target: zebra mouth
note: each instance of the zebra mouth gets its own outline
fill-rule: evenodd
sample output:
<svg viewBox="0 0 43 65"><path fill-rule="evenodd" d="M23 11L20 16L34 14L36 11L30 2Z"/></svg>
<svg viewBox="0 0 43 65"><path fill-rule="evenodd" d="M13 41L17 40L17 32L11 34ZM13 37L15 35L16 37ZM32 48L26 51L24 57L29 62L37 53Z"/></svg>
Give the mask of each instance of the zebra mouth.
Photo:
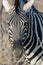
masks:
<svg viewBox="0 0 43 65"><path fill-rule="evenodd" d="M23 52L20 48L16 48L13 52L14 57L19 58L22 56Z"/></svg>

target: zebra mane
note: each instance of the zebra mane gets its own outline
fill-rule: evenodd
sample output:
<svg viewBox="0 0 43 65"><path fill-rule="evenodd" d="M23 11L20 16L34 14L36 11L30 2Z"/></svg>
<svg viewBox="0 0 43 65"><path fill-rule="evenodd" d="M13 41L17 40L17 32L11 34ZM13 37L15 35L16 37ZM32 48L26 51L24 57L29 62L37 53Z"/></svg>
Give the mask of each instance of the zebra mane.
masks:
<svg viewBox="0 0 43 65"><path fill-rule="evenodd" d="M22 8L21 2L25 3L23 4L27 3L27 0L21 0L23 1L19 0L15 0L15 4L14 4L16 12L17 14L19 11L20 5Z"/></svg>
<svg viewBox="0 0 43 65"><path fill-rule="evenodd" d="M20 3L19 0L15 0L15 9L17 14L19 11L18 6L19 8Z"/></svg>
<svg viewBox="0 0 43 65"><path fill-rule="evenodd" d="M28 0L15 0L15 9L17 14L19 12L19 8L22 10L26 11L26 12L30 9L34 2L34 0L26 1Z"/></svg>

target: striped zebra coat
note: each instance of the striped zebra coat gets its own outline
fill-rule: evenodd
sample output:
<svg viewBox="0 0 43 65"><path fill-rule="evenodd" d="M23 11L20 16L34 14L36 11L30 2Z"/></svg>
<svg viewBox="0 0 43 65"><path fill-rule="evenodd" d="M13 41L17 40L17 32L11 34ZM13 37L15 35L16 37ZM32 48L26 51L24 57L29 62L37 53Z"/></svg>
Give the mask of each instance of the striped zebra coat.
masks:
<svg viewBox="0 0 43 65"><path fill-rule="evenodd" d="M22 33L24 33L22 34L23 36L22 36L22 45L24 49L24 55L28 60L29 61L30 65L35 65L35 64L38 65L38 62L40 61L40 59L43 60L43 13L37 11L32 5L32 7L29 12L27 13L27 15L29 19L29 24L28 24L28 33L25 28L24 28ZM25 38L26 31L28 35L27 35L27 38ZM25 32L25 33L24 32ZM23 34L24 34L24 35ZM41 65L41 64L40 65Z"/></svg>
<svg viewBox="0 0 43 65"><path fill-rule="evenodd" d="M29 10L29 12L26 13L24 11L20 11L18 15L13 8L13 11L11 12L11 14L10 14L10 22L9 22L9 38L10 38L10 40L13 47L15 46L13 44L15 44L15 41L17 41L18 46L20 44L20 46L22 46L23 49L24 51L24 53L23 53L24 56L28 61L30 63L30 65L38 65L38 62L40 62L42 60L43 61L43 13L39 12L34 8L34 6L31 7L31 9ZM14 43L12 44L12 43ZM41 65L41 64L40 65Z"/></svg>
<svg viewBox="0 0 43 65"><path fill-rule="evenodd" d="M32 65L32 64L34 65L40 61L40 59L43 60L43 13L37 11L33 6L31 7L30 11L26 13L26 14L20 11L19 15L15 13L14 15L13 14L11 16L12 19L10 19L10 26L9 26L9 37L11 41L11 43L14 41L15 44L15 40L18 41L18 44L22 45L22 47L24 51L24 55L26 57L26 59L28 59L29 63ZM13 16L14 16L14 17ZM13 17L13 18L12 17ZM13 23L12 23L13 22ZM33 63L34 62L34 63Z"/></svg>

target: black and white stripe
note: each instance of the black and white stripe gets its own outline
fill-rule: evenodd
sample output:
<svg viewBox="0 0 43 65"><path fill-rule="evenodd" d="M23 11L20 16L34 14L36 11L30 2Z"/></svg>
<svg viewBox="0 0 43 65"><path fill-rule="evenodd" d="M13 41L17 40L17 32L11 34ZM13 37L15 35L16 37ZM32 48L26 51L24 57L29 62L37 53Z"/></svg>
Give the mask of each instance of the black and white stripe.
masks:
<svg viewBox="0 0 43 65"><path fill-rule="evenodd" d="M43 13L39 12L32 6L31 10L29 10L31 11L27 13L27 15L29 19L28 32L24 33L23 33L25 30L26 29L23 30L22 34L23 32L21 40L22 41L22 45L24 49L24 56L27 58L31 65L33 64L34 65L38 63L41 58L42 61L43 55ZM25 34L28 33L27 38L25 38ZM24 35L24 36L23 37L23 35Z"/></svg>
<svg viewBox="0 0 43 65"><path fill-rule="evenodd" d="M30 10L28 11L30 12L24 13L26 12L22 11L19 9L19 13L17 13L18 11L15 12L15 8L13 11L13 13L11 13L11 18L10 16L11 20L10 18L9 32L9 37L11 41L12 44L14 40L19 41L20 45L22 45L22 47L24 51L23 56L24 54L24 56L28 61L31 65L36 65L34 64L38 65L38 62L40 62L40 60L43 60L43 13L39 12L32 6Z"/></svg>
<svg viewBox="0 0 43 65"><path fill-rule="evenodd" d="M14 42L15 39L16 41L20 41L21 38L23 33L28 32L26 31L28 29L27 27L28 27L28 17L26 15L24 11L22 11L19 9L20 10L19 13L16 13L15 9L13 9L14 11L12 11L8 13L10 14L10 20L9 20L9 39L10 39L11 45ZM23 32L23 29L25 29L25 31ZM27 33L26 36L27 36ZM23 33L22 33L23 32Z"/></svg>

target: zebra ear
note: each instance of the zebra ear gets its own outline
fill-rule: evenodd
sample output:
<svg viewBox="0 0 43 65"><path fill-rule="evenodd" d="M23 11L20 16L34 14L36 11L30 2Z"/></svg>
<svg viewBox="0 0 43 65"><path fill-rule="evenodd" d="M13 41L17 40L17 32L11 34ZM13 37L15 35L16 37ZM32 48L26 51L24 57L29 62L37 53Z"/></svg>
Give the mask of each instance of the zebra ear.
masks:
<svg viewBox="0 0 43 65"><path fill-rule="evenodd" d="M2 2L4 7L7 13L12 7L8 1L9 0L3 0Z"/></svg>
<svg viewBox="0 0 43 65"><path fill-rule="evenodd" d="M25 11L29 10L32 5L33 5L34 1L35 0L31 0L25 4L23 8L24 12Z"/></svg>

